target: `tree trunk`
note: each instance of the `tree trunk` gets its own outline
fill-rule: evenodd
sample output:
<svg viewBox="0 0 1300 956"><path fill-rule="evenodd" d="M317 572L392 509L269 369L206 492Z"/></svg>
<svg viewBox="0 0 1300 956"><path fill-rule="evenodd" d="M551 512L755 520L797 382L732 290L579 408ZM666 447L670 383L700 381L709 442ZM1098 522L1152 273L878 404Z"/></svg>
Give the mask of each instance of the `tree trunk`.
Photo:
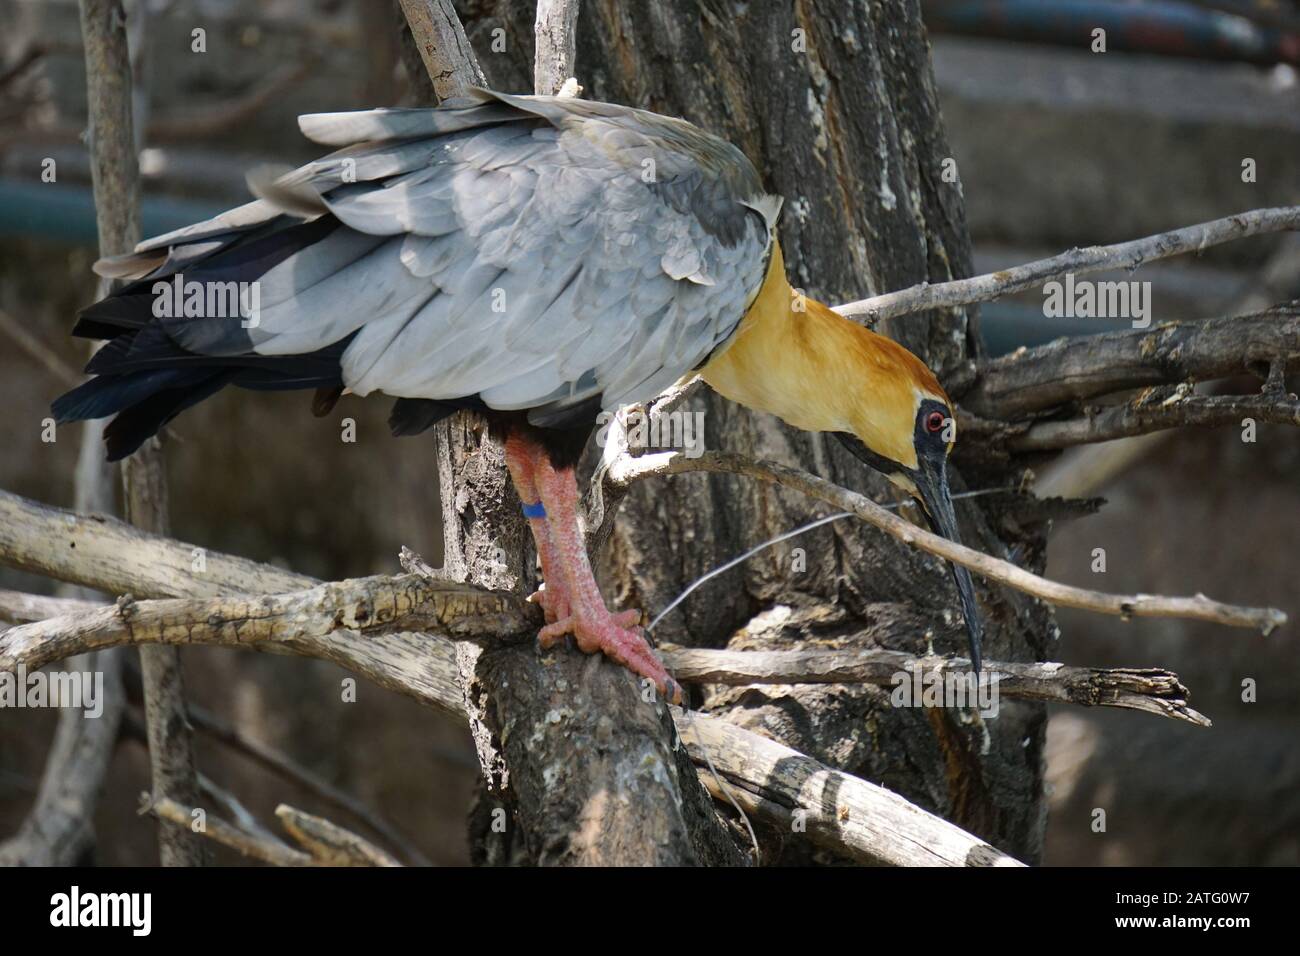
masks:
<svg viewBox="0 0 1300 956"><path fill-rule="evenodd" d="M570 651L540 655L528 644L488 649L462 642L456 652L465 707L484 778L469 822L476 862L526 862L569 865L642 865L737 864L745 861L698 780L686 749L676 736L664 702L652 690L639 692L631 673ZM503 451L475 416L459 415L435 428L443 528L443 574L488 588L527 592L536 584L535 555L517 496L506 474ZM449 96L480 79L474 57L432 47L458 41L456 18L444 5L403 4L402 47L406 69L433 80L432 89L421 82L412 83L412 98L427 103L434 95ZM439 19L437 30L416 22L429 14Z"/></svg>
<svg viewBox="0 0 1300 956"><path fill-rule="evenodd" d="M961 183L944 181L946 147L927 43L916 0L801 0L793 4L724 5L708 0L664 0L654 3L584 0L579 20L577 74L587 96L681 116L739 145L763 175L768 190L785 196L780 235L792 284L828 303L971 274ZM1045 709L1037 704L1004 702L996 720L963 711L891 708L887 688L832 686L716 688L704 697L704 708L859 776L882 784L1027 861L1040 858L1044 820L1042 789ZM857 522L844 520L767 551L699 590L657 628L657 640L702 647L775 648L814 638L826 646L844 646L852 634L891 649L965 653L965 637L949 567ZM628 496L601 565L610 598L655 614L699 576L754 545L826 512L803 498L738 477L695 475L643 483ZM825 436L806 434L701 391L688 406L704 413L706 447L787 462L882 500L895 497L889 486ZM502 0L461 8L489 79L502 89L528 89L532 54L532 3ZM978 581L989 658L1009 661L1041 658L1056 627L1046 605ZM971 315L955 310L891 320L881 329L925 358L941 375L957 371L975 350ZM957 503L964 542L997 555L1028 554L1026 565L1040 571L1044 558L1043 527L1020 525L983 504ZM811 860L811 848L795 834L767 834L784 849L766 862ZM489 53L496 27L505 28L506 52ZM1013 475L980 476L990 484L1014 482Z"/></svg>

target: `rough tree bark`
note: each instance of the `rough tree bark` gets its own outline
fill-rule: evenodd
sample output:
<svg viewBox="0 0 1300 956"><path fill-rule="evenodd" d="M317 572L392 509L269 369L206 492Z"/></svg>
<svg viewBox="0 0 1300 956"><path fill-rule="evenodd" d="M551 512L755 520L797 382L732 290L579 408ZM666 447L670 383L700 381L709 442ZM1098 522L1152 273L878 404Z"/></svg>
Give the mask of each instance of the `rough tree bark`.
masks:
<svg viewBox="0 0 1300 956"><path fill-rule="evenodd" d="M526 861L549 864L613 865L731 863L744 860L715 815L710 798L699 783L687 751L677 740L665 702L640 691L630 673L568 651L541 656L529 645L486 650L464 642L456 649L466 711L486 783L470 819L478 862ZM532 541L504 465L503 450L473 416L460 415L435 429L443 520L445 576L491 588L527 592L537 585ZM455 27L431 29L423 21L444 22L448 0L401 0L410 27L402 33L407 69L412 68L411 44L420 51L438 97L445 98L461 87L482 80L472 54L446 37L458 37Z"/></svg>
<svg viewBox="0 0 1300 956"><path fill-rule="evenodd" d="M720 5L703 0L671 0L650 4L586 0L579 16L577 73L589 96L684 117L736 143L759 168L769 189L786 197L780 235L793 284L830 303L972 274L961 187L942 178L948 152L917 0L802 0L793 4ZM906 796L1027 861L1042 853L1044 707L1030 703L1010 704L989 724L946 710L895 710L880 688L832 686L724 689L704 702L716 712ZM864 640L897 650L963 652L964 638L948 567L859 525L840 523L765 553L697 592L658 627L657 638L689 646L792 647L812 636L831 648ZM699 575L756 543L822 513L805 500L741 479L709 475L645 483L629 496L603 561L611 598L656 613ZM892 492L831 440L803 434L702 391L686 407L704 412L706 447L792 463L878 499ZM494 86L522 90L531 80L532 4L516 0L463 5L466 29ZM979 583L989 656L1008 661L1042 659L1057 631L1049 610L1038 602ZM974 352L970 314L957 309L886 321L881 328L926 358L939 371L955 369ZM1041 571L1044 541L1041 524L994 513L986 503L958 507L965 543L1001 556L1018 547L1027 566ZM809 860L811 845L785 835L783 860ZM506 28L506 53L487 53L494 27ZM773 626L773 612L790 626Z"/></svg>

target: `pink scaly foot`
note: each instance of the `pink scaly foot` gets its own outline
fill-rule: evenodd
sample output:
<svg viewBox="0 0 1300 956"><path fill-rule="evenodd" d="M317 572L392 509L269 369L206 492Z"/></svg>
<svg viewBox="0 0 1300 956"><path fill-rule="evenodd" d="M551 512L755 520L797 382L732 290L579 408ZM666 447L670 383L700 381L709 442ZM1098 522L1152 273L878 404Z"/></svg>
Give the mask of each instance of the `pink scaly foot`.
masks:
<svg viewBox="0 0 1300 956"><path fill-rule="evenodd" d="M571 607L563 575L559 572L545 516L527 517L542 567L543 586L526 599L540 606L548 624L571 616ZM511 435L505 443L505 460L526 514L542 510L535 482L535 458L542 450L517 435Z"/></svg>
<svg viewBox="0 0 1300 956"><path fill-rule="evenodd" d="M542 648L552 647L568 634L573 635L579 648L586 653L600 651L629 670L653 681L657 689L675 703L681 703L682 693L636 625L641 613L634 610L613 614L606 608L593 575L579 528L577 513L578 494L574 469L555 469L542 449L513 435L506 445L507 461L528 515L541 558L546 587L532 598L542 605L548 622L537 635ZM543 507L530 506L530 502L540 499Z"/></svg>
<svg viewBox="0 0 1300 956"><path fill-rule="evenodd" d="M577 517L578 492L573 469L557 469L542 455L535 460L535 483L544 505L553 556L565 578L572 616L547 625L539 634L539 643L544 647L553 646L564 634L573 634L581 651L592 653L598 650L635 673L652 680L659 691L675 703L681 703L681 691L638 629L631 628L640 616L634 611L614 615L605 606L588 560Z"/></svg>
<svg viewBox="0 0 1300 956"><path fill-rule="evenodd" d="M655 686L674 703L681 703L680 689L639 631L631 626L638 622L640 615L636 610L612 615L602 604L594 608L584 608L569 617L543 627L538 635L539 647L548 649L561 642L566 635L573 634L580 650L586 653L601 652L627 669L654 682Z"/></svg>
<svg viewBox="0 0 1300 956"><path fill-rule="evenodd" d="M571 616L571 610L567 596L557 580L554 587L549 586L549 582L544 581L542 586L528 597L527 601L538 605L542 608L546 622L552 624L559 620L565 619Z"/></svg>

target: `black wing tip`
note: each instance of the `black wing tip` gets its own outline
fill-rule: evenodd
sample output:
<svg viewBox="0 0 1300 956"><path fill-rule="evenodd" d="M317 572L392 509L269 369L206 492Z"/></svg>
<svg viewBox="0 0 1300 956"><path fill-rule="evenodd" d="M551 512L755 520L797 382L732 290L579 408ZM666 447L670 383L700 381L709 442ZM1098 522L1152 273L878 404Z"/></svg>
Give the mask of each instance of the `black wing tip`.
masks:
<svg viewBox="0 0 1300 956"><path fill-rule="evenodd" d="M106 416L113 412L107 412L100 415L95 414L96 399L102 395L102 387L98 384L98 379L92 379L60 395L51 402L50 407L55 423L60 425Z"/></svg>

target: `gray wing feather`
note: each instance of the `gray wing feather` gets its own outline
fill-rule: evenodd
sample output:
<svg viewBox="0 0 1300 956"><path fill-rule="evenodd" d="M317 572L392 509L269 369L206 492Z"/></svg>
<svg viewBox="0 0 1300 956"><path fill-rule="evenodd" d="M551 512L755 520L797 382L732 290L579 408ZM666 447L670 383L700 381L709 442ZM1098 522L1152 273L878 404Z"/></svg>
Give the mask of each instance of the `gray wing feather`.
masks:
<svg viewBox="0 0 1300 956"><path fill-rule="evenodd" d="M261 321L248 333L258 354L311 352L355 333L341 360L344 383L361 395L376 390L400 397L448 399L478 394L491 408L525 409L540 423L595 395L606 408L649 398L697 366L732 334L762 282L779 200L763 194L756 172L735 148L682 122L609 104L475 92L453 109L375 111L304 116L299 125L308 137L343 149L279 179L286 190L312 189L344 227L272 268L261 279ZM261 200L139 247L143 251L254 229L285 212ZM221 345L200 324L175 333L209 353Z"/></svg>

